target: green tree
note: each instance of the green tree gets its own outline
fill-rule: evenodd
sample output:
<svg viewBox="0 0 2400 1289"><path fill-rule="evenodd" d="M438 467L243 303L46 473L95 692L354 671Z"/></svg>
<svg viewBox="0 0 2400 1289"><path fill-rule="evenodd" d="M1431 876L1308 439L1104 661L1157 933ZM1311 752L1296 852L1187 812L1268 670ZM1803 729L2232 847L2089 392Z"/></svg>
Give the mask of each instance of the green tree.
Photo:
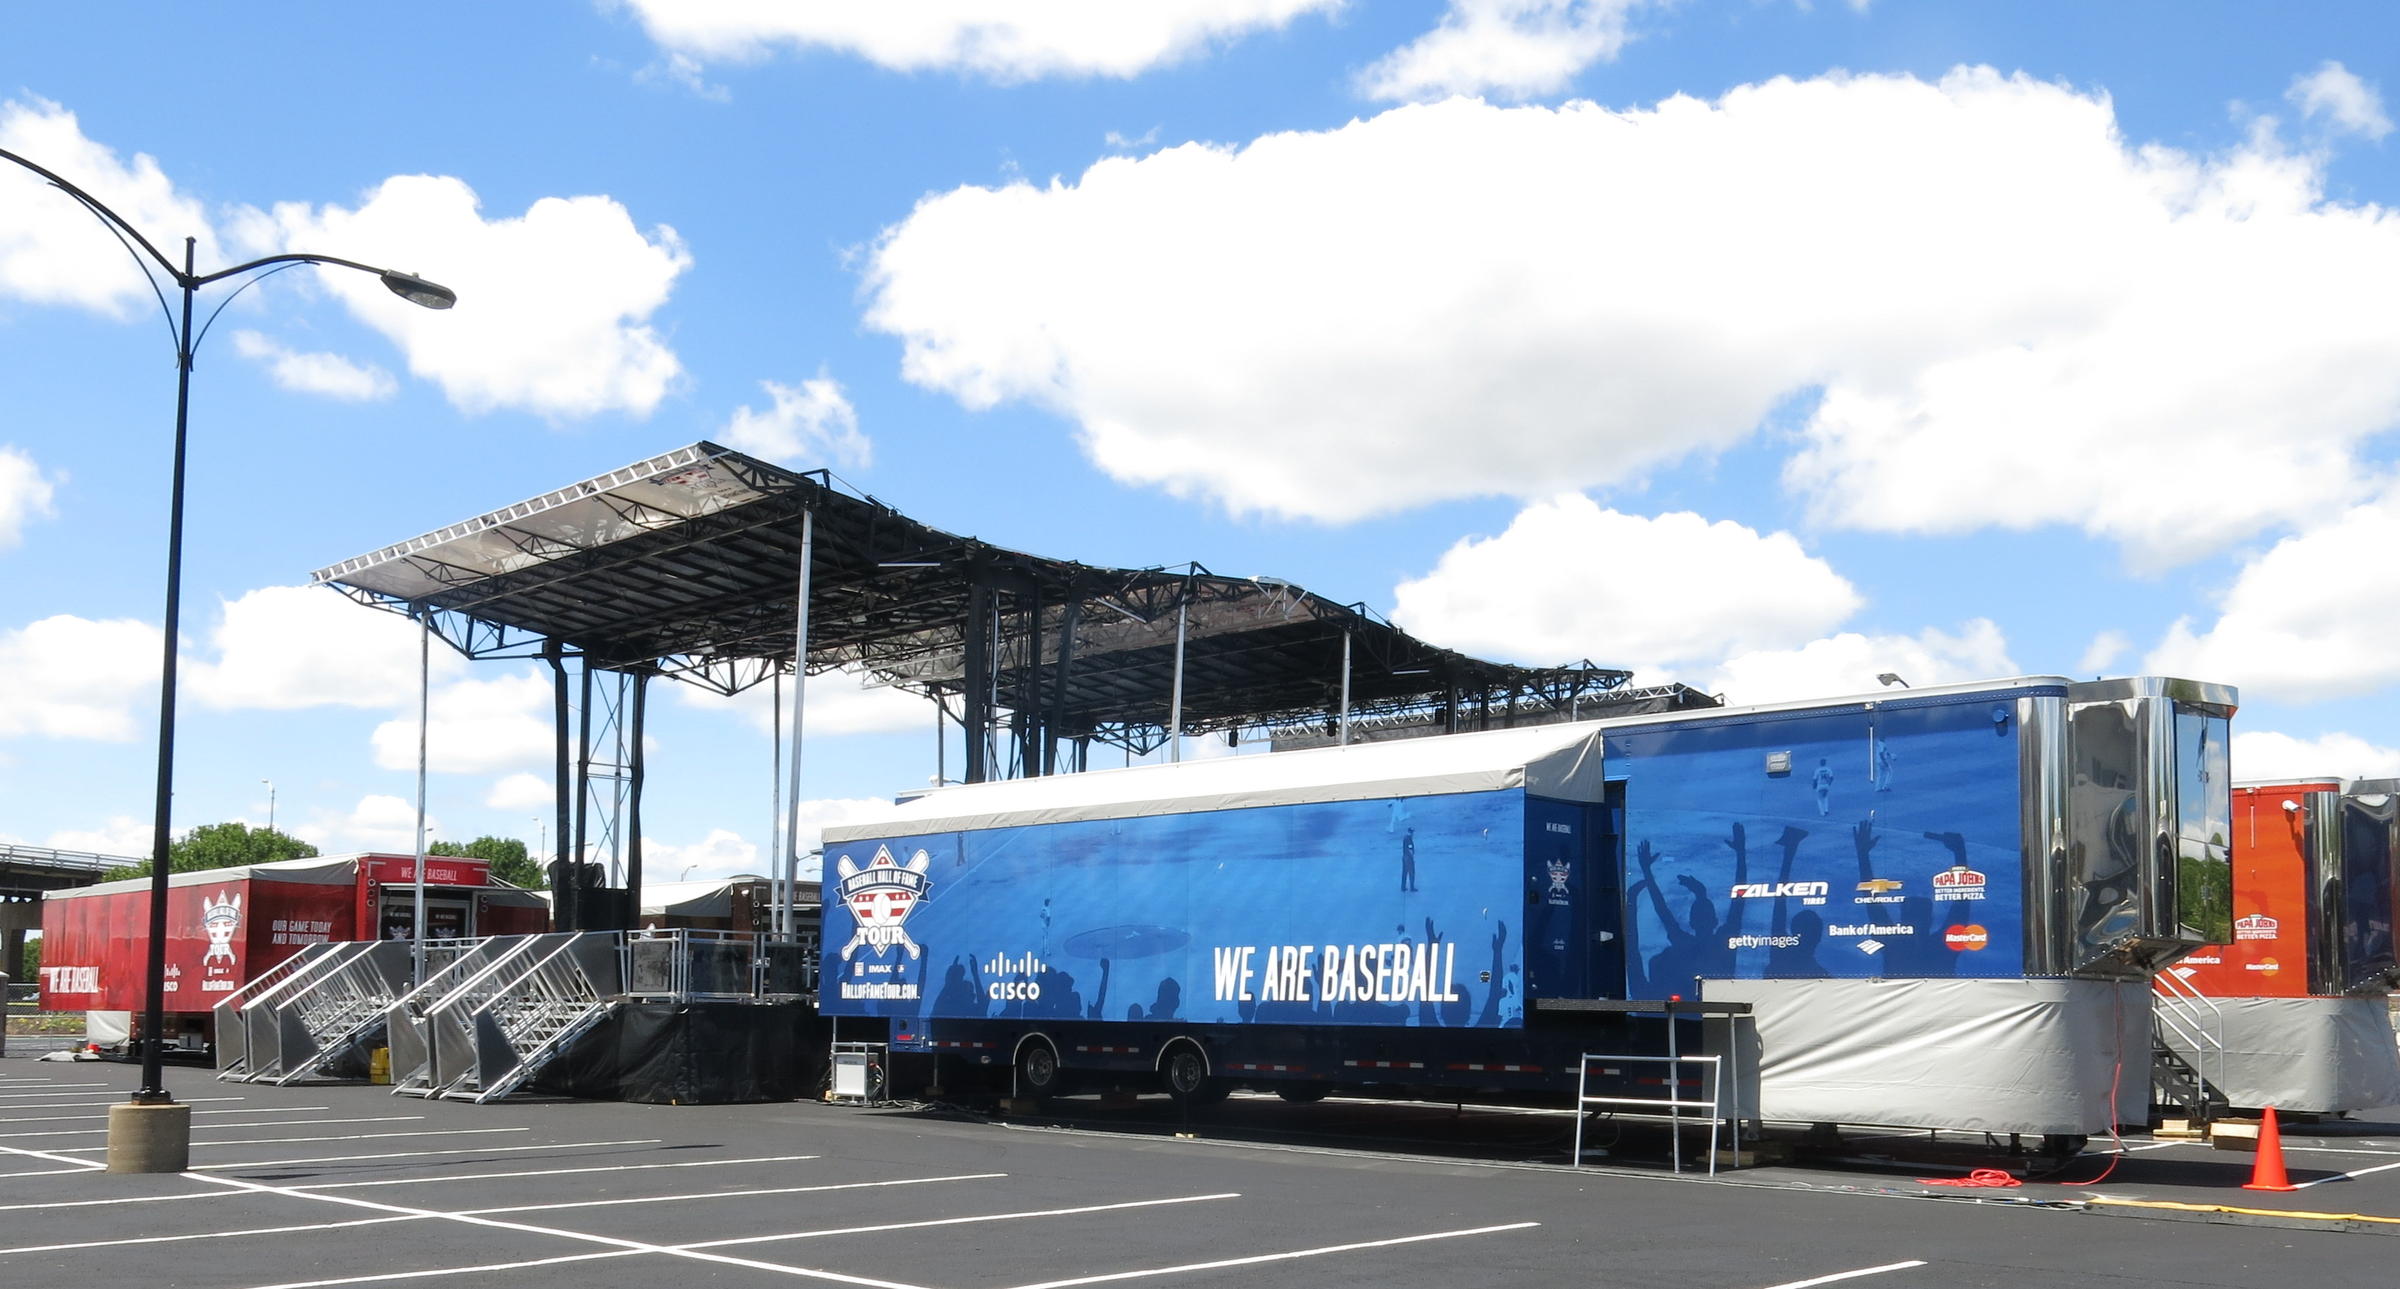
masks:
<svg viewBox="0 0 2400 1289"><path fill-rule="evenodd" d="M278 830L251 827L238 821L198 826L169 843L169 872L190 872L315 857L320 853L315 846ZM146 862L110 869L102 875L102 881L150 875L150 864Z"/></svg>
<svg viewBox="0 0 2400 1289"><path fill-rule="evenodd" d="M523 841L486 835L468 843L437 841L428 846L428 854L455 857L477 858L488 861L493 878L526 889L544 889L547 885L546 874L530 856Z"/></svg>
<svg viewBox="0 0 2400 1289"><path fill-rule="evenodd" d="M39 972L42 959L42 942L39 934L28 936L23 949L22 974L13 978L19 983L39 980Z"/></svg>

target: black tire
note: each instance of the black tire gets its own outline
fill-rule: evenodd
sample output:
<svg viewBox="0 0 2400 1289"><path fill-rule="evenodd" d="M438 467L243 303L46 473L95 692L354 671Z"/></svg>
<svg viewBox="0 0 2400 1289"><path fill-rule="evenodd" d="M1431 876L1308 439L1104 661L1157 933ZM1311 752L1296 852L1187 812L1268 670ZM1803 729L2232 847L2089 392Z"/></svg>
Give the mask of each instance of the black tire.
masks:
<svg viewBox="0 0 2400 1289"><path fill-rule="evenodd" d="M1178 1043L1167 1051L1161 1063L1161 1080L1170 1096L1186 1107L1207 1106L1226 1100L1229 1090L1222 1081L1209 1076L1206 1056L1194 1044Z"/></svg>
<svg viewBox="0 0 2400 1289"><path fill-rule="evenodd" d="M1016 1092L1018 1096L1038 1099L1058 1095L1063 1089L1065 1078L1056 1051L1047 1041L1036 1039L1025 1044L1019 1051L1016 1064Z"/></svg>
<svg viewBox="0 0 2400 1289"><path fill-rule="evenodd" d="M1313 1104L1323 1100L1330 1094L1330 1089L1322 1086L1305 1084L1280 1087L1276 1088L1276 1095L1285 1101L1296 1104Z"/></svg>

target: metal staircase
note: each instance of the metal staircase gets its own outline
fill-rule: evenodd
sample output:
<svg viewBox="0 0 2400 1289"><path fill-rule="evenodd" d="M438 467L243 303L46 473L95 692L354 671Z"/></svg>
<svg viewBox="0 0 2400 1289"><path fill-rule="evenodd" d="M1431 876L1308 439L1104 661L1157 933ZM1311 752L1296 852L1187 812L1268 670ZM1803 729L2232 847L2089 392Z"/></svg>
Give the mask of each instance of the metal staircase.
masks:
<svg viewBox="0 0 2400 1289"><path fill-rule="evenodd" d="M413 947L406 941L371 941L334 961L279 998L272 1009L277 1035L278 1068L252 1070L245 1081L271 1080L280 1087L304 1078L334 1075L345 1059L361 1054L383 1036L386 1009L405 988L412 966Z"/></svg>
<svg viewBox="0 0 2400 1289"><path fill-rule="evenodd" d="M251 1056L243 1014L244 1007L269 998L297 977L303 977L324 964L322 960L345 949L343 943L331 942L307 945L295 953L222 998L213 1006L214 1052L218 1080L231 1082L245 1077Z"/></svg>
<svg viewBox="0 0 2400 1289"><path fill-rule="evenodd" d="M405 1080L395 1079L394 1093L486 1102L507 1096L612 1012L622 991L621 936L613 932L580 932L505 938L459 960L442 976L456 978L437 994L430 991L445 982L438 976L409 1000L421 1015L423 1061Z"/></svg>
<svg viewBox="0 0 2400 1289"><path fill-rule="evenodd" d="M2229 1107L2215 1076L2222 1075L2224 1056L2222 1008L2171 969L2154 974L2152 984L2154 1029L2151 1076L2154 1103L2179 1108L2194 1125L2210 1122Z"/></svg>

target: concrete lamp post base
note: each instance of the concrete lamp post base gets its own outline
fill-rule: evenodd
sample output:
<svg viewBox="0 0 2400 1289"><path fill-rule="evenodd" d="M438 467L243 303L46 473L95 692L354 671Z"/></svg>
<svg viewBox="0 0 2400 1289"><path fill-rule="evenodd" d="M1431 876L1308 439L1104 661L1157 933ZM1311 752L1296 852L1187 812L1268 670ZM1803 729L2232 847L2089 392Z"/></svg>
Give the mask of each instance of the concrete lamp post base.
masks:
<svg viewBox="0 0 2400 1289"><path fill-rule="evenodd" d="M191 1120L190 1105L178 1103L154 1104L120 1103L109 1107L106 1170L112 1173L180 1173L188 1169Z"/></svg>

